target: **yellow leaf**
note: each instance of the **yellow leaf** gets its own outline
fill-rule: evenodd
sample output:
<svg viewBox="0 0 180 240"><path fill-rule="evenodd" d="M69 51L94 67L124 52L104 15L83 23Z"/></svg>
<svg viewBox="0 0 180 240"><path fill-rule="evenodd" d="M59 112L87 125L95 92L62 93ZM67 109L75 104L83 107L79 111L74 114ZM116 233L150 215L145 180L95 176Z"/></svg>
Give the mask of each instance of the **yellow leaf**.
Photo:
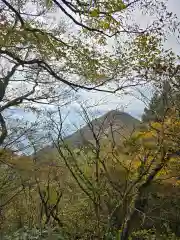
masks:
<svg viewBox="0 0 180 240"><path fill-rule="evenodd" d="M153 122L152 124L151 122L151 126L157 130L160 130L162 128L162 124L157 122Z"/></svg>
<svg viewBox="0 0 180 240"><path fill-rule="evenodd" d="M149 132L145 132L142 137L145 138L149 138L154 137L154 133L150 131Z"/></svg>

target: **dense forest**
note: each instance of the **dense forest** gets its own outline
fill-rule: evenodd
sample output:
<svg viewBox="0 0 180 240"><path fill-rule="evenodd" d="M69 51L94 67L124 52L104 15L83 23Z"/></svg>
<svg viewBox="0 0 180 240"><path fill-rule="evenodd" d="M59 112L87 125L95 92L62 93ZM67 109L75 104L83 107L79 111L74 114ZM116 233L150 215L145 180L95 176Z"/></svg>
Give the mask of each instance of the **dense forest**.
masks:
<svg viewBox="0 0 180 240"><path fill-rule="evenodd" d="M171 7L179 2L168 0L90 0L0 0L0 240L31 240L36 239L51 240L146 240L150 239L165 240L180 240L180 71L178 50L180 34L180 20ZM115 97L121 101L127 96L144 103L144 110L141 114L141 119L137 119L124 111L114 108L109 111L108 102L105 114L93 114L99 103L94 103L92 97L89 103L79 96L87 96L91 92L98 95ZM83 121L83 126L70 132L71 124L67 124L68 114L76 118L72 109L73 104L78 106L78 113ZM177 42L177 48L167 46L172 36Z"/></svg>

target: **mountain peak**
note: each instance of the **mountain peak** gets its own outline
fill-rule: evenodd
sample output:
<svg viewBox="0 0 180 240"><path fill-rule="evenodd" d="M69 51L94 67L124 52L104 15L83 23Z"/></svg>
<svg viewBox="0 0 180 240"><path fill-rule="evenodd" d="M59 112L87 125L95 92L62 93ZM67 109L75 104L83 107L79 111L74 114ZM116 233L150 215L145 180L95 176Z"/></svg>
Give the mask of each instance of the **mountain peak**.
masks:
<svg viewBox="0 0 180 240"><path fill-rule="evenodd" d="M125 112L117 110L112 110L108 112L104 115L107 117L117 117L117 116L121 117L125 116L128 117L133 118L131 115Z"/></svg>
<svg viewBox="0 0 180 240"><path fill-rule="evenodd" d="M117 110L111 110L102 116L91 121L91 124L88 124L71 135L66 138L67 141L72 145L76 146L76 147L84 145L85 142L94 141L94 136L93 131L98 137L102 139L111 135L112 137L112 130L114 131L117 139L120 139L120 134L121 136L123 135L128 136L126 135L130 134L135 127L140 124L140 121L136 119L129 114L125 112ZM93 130L89 127L93 125Z"/></svg>
<svg viewBox="0 0 180 240"><path fill-rule="evenodd" d="M72 134L68 136L63 140L67 141L65 142L70 144L70 146L77 148L82 147L90 143L91 141L91 143L95 142L94 136L94 132L96 136L97 136L99 140L106 139L112 140L112 130L113 132L113 142L115 139L115 141L117 145L121 144L123 139L132 133L133 129L134 129L140 125L140 121L129 114L125 112L116 110L111 110L102 116L93 120L88 124ZM45 153L50 151L54 151L54 146L47 146L40 152Z"/></svg>

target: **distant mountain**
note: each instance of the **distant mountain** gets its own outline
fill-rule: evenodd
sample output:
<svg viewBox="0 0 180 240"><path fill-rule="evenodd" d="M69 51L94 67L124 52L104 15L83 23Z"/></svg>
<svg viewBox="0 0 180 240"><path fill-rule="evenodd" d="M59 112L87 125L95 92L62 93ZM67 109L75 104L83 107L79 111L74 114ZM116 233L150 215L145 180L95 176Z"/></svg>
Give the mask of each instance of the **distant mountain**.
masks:
<svg viewBox="0 0 180 240"><path fill-rule="evenodd" d="M110 138L114 138L114 140L118 141L124 137L126 137L131 134L134 129L139 125L140 125L140 121L136 119L127 113L118 111L116 110L112 110L104 115L91 121L92 122L86 123L88 124L71 135L65 138L65 141L71 145L76 147L80 147L88 143L89 142L94 142L96 137L98 139Z"/></svg>
<svg viewBox="0 0 180 240"><path fill-rule="evenodd" d="M64 141L74 148L80 148L86 146L91 142L91 143L95 143L95 138L100 139L98 140L107 139L112 139L117 143L115 144L119 144L127 137L133 132L133 130L139 126L141 122L127 113L115 110L112 110L104 115L91 121L88 123L83 127L75 132L64 139ZM50 145L38 151L38 156L43 156L43 157L45 161L46 157L49 159L49 153L51 156L56 155L56 151L54 151L55 147L51 145Z"/></svg>

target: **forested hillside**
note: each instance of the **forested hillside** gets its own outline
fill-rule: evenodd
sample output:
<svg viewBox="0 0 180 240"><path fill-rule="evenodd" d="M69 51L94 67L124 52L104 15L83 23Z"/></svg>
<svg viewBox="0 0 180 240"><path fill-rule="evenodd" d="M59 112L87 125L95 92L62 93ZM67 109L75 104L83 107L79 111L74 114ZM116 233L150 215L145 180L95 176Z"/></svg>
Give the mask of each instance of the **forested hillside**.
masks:
<svg viewBox="0 0 180 240"><path fill-rule="evenodd" d="M178 1L162 0L107 0L103 1L69 0L1 0L0 5L0 240L27 240L38 239L49 240L146 240L150 239L165 240L180 240L180 75L179 54L180 22L176 9L180 6ZM107 99L104 113L101 117L92 114L102 107L98 99ZM83 126L69 135L74 121L81 123L83 118ZM125 111L114 110L113 98L117 101L119 106L124 105ZM141 113L141 121L131 116L128 112ZM138 102L144 105L144 112L139 112ZM127 99L131 100L131 105L126 112ZM177 46L171 42L173 37Z"/></svg>

